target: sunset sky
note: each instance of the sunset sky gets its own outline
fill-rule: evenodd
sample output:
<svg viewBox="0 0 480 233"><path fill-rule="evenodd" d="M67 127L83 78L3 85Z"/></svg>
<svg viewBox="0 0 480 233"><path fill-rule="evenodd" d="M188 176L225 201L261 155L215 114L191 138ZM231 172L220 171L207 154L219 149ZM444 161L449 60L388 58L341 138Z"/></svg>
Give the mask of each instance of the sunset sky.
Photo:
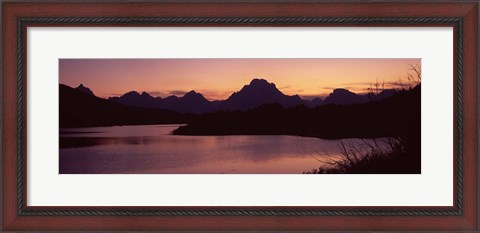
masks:
<svg viewBox="0 0 480 233"><path fill-rule="evenodd" d="M326 97L334 88L345 88L357 93L365 93L368 87L377 80L385 83L385 88L400 88L400 79L403 84L408 84L407 79L409 64L420 64L420 59L59 59L60 83L76 88L81 83L91 89L98 96L104 98L121 95L130 91L147 92L153 96L159 96L164 97L172 95L181 96L190 90L194 90L201 93L209 100L222 100L228 98L233 92L238 91L254 78L262 78L276 84L277 88L285 94L290 95L297 94L306 99L310 99L314 97Z"/></svg>

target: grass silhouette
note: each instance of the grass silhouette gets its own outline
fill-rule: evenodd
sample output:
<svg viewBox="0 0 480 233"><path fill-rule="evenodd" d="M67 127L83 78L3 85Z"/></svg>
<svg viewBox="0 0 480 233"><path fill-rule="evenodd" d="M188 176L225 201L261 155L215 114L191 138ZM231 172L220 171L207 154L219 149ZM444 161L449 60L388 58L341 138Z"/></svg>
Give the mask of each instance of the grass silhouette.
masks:
<svg viewBox="0 0 480 233"><path fill-rule="evenodd" d="M338 145L341 153L341 157L334 157L324 151L317 160L327 164L311 170L303 172L303 174L408 174L421 172L420 155L420 150L409 145L408 140L398 137L388 137L388 138L368 140L363 140L362 143L348 145L342 141Z"/></svg>

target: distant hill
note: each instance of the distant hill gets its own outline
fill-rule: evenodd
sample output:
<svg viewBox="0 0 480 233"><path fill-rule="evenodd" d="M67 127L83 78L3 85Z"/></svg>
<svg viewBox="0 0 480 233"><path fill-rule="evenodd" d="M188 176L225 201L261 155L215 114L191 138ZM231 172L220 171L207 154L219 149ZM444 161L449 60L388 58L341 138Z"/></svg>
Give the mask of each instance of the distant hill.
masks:
<svg viewBox="0 0 480 233"><path fill-rule="evenodd" d="M203 97L203 95L192 90L181 97L174 96L170 96L163 99L160 97L153 97L145 92L139 93L135 91L131 91L119 97L110 97L108 100L129 106L137 107L152 108L164 109L171 110L183 113L194 113L199 114L212 111L214 110L213 107L215 105Z"/></svg>
<svg viewBox="0 0 480 233"><path fill-rule="evenodd" d="M180 112L189 113L195 113L199 114L214 111L214 104L207 100L203 95L192 90L181 97L171 96L166 98L159 102L158 106L159 108L168 109Z"/></svg>
<svg viewBox="0 0 480 233"><path fill-rule="evenodd" d="M372 101L378 101L392 96L398 92L394 89L386 89L377 94L366 94L360 95L352 92L346 89L339 88L333 90L333 92L328 95L323 101L322 105L332 104L343 105L365 103Z"/></svg>
<svg viewBox="0 0 480 233"><path fill-rule="evenodd" d="M358 95L345 89L335 89L332 93L327 96L323 102L323 104L342 104L340 105L353 104L369 102L367 96L363 95Z"/></svg>
<svg viewBox="0 0 480 233"><path fill-rule="evenodd" d="M321 100L323 99L316 97L318 98L315 98L311 100L304 100L304 102L305 106L310 107L317 107L323 105L324 101L325 100Z"/></svg>
<svg viewBox="0 0 480 233"><path fill-rule="evenodd" d="M110 97L108 100L119 103L129 106L137 107L150 108L157 108L158 103L161 99L160 97L156 98L152 97L152 96L145 92L139 93L135 91L131 91L119 97Z"/></svg>
<svg viewBox="0 0 480 233"><path fill-rule="evenodd" d="M189 118L187 114L182 114L169 110L155 109L132 107L110 101L105 99L99 98L76 88L72 88L61 84L59 86L60 103L59 110L60 127L82 127L105 126L121 125L152 124L170 124L187 123Z"/></svg>

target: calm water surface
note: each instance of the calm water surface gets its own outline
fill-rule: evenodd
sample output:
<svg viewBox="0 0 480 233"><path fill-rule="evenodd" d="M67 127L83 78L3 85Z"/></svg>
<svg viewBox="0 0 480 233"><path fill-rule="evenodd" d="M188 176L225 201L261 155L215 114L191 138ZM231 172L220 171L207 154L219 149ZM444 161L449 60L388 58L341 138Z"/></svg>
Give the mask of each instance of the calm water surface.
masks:
<svg viewBox="0 0 480 233"><path fill-rule="evenodd" d="M338 158L339 152L338 144L340 140L324 140L315 138L277 135L253 136L177 136L170 133L180 125L152 125L147 126L128 126L81 128L64 128L60 130L60 174L75 173L79 174L102 173L112 174L123 173L132 173L143 174L147 173L166 174L228 174L232 173L247 174L298 174L321 166L325 160L326 151L333 159ZM347 143L360 143L360 139L341 139Z"/></svg>

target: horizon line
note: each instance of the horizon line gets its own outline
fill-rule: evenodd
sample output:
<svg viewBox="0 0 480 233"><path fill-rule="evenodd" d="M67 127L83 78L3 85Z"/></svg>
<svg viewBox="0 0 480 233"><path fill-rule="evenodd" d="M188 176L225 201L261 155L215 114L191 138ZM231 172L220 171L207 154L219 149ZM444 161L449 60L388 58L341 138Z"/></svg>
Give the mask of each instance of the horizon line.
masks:
<svg viewBox="0 0 480 233"><path fill-rule="evenodd" d="M73 89L75 89L81 86L85 87L92 91L94 95L99 98L105 99L107 100L111 98L119 98L128 93L134 92L140 95L145 93L154 98L159 98L164 99L170 97L175 97L180 98L184 97L187 93L193 92L201 95L210 102L219 101L224 101L228 99L232 94L240 91L241 90L231 92L231 93L227 98L221 99L214 99L208 98L201 92L193 89L188 91L181 91L185 93L179 94L170 94L163 97L159 95L150 94L153 92L158 92L156 91L140 91L134 90L128 91L122 94L113 94L109 96L99 96L95 95L95 91L91 89L88 85L85 85L81 82L77 87L73 87L63 83L59 83L60 85L64 85ZM334 88L330 87L330 92L324 95L303 95L297 94L289 95L284 93L280 90L281 88L276 87L281 93L287 96L293 96L297 95L303 100L308 100L310 101L317 98L323 100L326 98L336 90L346 90L357 95L366 95L370 93L367 90L359 92L353 91L346 87L336 87ZM400 88L385 88L381 91L388 90L407 90L403 87L411 88L413 85L404 85ZM421 83L419 83L413 86L421 85ZM261 79L267 81L266 79ZM178 91L177 89L173 91ZM246 84L245 86L250 84Z"/></svg>

